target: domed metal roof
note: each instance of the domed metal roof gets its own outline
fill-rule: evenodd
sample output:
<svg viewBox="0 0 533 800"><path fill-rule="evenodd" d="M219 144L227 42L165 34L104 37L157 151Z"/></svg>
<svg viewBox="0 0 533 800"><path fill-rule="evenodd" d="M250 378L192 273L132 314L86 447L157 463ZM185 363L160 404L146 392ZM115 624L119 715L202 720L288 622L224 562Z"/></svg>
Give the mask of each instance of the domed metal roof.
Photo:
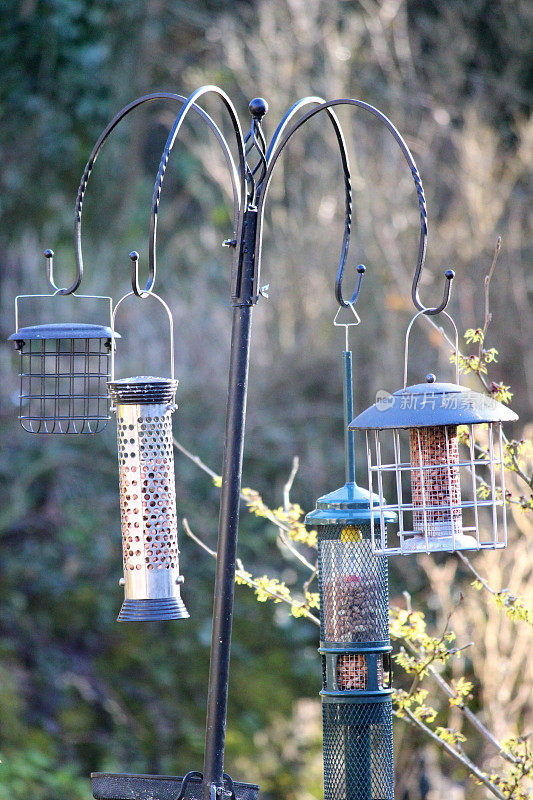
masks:
<svg viewBox="0 0 533 800"><path fill-rule="evenodd" d="M41 340L46 339L71 339L80 338L84 339L101 338L107 339L112 338L113 333L110 327L99 325L83 323L58 323L54 324L45 324L20 328L17 332L9 336L9 340L22 341L37 339ZM119 334L115 332L115 338L120 338Z"/></svg>
<svg viewBox="0 0 533 800"><path fill-rule="evenodd" d="M518 415L510 409L490 396L479 393L457 384L429 382L416 384L397 391L393 394L380 392L375 403L356 417L348 426L350 430L374 430L470 424L518 420Z"/></svg>

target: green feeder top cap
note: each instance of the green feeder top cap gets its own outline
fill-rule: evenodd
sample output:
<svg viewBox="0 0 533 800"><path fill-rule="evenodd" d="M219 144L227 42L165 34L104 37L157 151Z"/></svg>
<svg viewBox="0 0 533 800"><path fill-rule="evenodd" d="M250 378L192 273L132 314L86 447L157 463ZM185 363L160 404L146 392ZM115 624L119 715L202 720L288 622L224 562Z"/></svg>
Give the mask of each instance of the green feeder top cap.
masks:
<svg viewBox="0 0 533 800"><path fill-rule="evenodd" d="M518 415L510 409L490 396L479 393L457 384L433 382L435 376L429 375L427 383L419 383L393 393L380 392L375 403L356 417L348 426L350 430L369 430L398 429L511 421L518 419Z"/></svg>
<svg viewBox="0 0 533 800"><path fill-rule="evenodd" d="M112 329L108 326L84 323L61 323L57 324L45 324L20 328L17 332L9 336L9 340L20 341L53 339L95 339L99 338L106 339L111 339L113 335ZM115 332L115 338L120 338L119 334Z"/></svg>
<svg viewBox="0 0 533 800"><path fill-rule="evenodd" d="M356 524L369 524L372 515L369 490L359 487L355 482L348 482L342 487L321 497L317 501L315 510L307 514L305 520L305 525ZM385 513L385 522L391 522L396 519L396 515L391 513ZM372 506L379 506L379 498L376 494L372 494Z"/></svg>

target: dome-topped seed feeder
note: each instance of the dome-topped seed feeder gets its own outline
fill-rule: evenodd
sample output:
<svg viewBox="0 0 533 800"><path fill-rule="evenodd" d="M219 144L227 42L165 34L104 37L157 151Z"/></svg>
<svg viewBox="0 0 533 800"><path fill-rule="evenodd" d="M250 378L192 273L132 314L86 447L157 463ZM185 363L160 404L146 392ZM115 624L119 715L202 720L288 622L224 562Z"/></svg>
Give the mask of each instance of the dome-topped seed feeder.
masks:
<svg viewBox="0 0 533 800"><path fill-rule="evenodd" d="M53 278L53 251L48 250L44 253L47 261L47 279L54 293L50 295L19 295L15 301L15 331L9 338L15 345L20 357L19 419L23 429L31 433L52 434L95 434L104 429L110 417L106 383L109 377L109 363L112 341L111 325L68 322L19 326L19 300L70 295L77 300L105 300L111 314L111 297L74 294L81 280L80 272L71 287L62 289L56 287Z"/></svg>
<svg viewBox="0 0 533 800"><path fill-rule="evenodd" d="M120 622L184 619L189 616L182 599L180 589L183 579L179 570L179 559L172 424L172 414L176 410L175 399L178 382L174 377L173 323L169 306L157 295L151 292L140 296L154 298L161 303L167 312L170 324L170 350L171 378L144 376L115 379L115 360L112 356L111 381L107 384L117 419L117 433L124 578L120 581L125 590L125 599L118 618ZM123 301L135 293L130 291L116 304L112 318L113 329L118 308Z"/></svg>
<svg viewBox="0 0 533 800"><path fill-rule="evenodd" d="M470 390L459 384L458 358L456 358L456 383L438 382L433 374L428 375L425 382L407 387L408 338L413 323L423 310L411 320L406 335L404 373L404 387L391 395L380 396L375 404L356 417L350 425L350 430L364 430L366 434L369 491L377 493L379 503L372 509L371 530L374 553L389 555L423 552L492 549L505 547L507 538L504 463L504 452L501 423L518 419L514 412L491 397ZM391 513L398 514L398 542L392 545L390 530L388 543L386 531L387 517ZM396 501L388 504L384 498L384 492L396 494ZM455 325L447 313L443 312L453 324L455 332L455 352L458 353L458 335Z"/></svg>

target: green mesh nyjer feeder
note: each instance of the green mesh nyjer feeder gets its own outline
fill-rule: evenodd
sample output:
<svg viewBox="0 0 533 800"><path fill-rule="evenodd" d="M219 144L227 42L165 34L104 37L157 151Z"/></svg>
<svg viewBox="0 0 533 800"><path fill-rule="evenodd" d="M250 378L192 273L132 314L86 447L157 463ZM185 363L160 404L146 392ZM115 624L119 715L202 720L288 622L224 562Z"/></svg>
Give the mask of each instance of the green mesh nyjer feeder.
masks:
<svg viewBox="0 0 533 800"><path fill-rule="evenodd" d="M306 516L306 526L317 531L320 608L320 651L322 660L322 692L324 774L325 800L393 800L392 722L388 579L387 557L373 555L370 528L370 504L375 505L379 499L355 483L354 434L347 427L353 415L352 356L347 344L343 354L346 485L319 498L315 510Z"/></svg>

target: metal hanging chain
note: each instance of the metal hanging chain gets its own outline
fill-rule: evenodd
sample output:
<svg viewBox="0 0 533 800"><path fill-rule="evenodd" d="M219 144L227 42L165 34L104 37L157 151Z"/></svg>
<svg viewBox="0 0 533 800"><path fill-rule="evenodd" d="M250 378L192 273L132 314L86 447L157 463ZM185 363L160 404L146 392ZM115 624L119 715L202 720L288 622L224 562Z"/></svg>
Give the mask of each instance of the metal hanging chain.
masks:
<svg viewBox="0 0 533 800"><path fill-rule="evenodd" d="M427 242L427 214L425 198L421 179L415 162L405 141L391 121L378 109L363 101L352 99L339 99L326 102L308 111L283 135L269 159L267 172L263 181L258 202L258 212L261 217L264 213L264 205L275 164L285 146L295 133L306 121L322 111L330 111L333 107L342 105L353 106L366 110L378 118L389 130L398 144L409 166L414 182L417 195L420 213L420 237L417 261L412 287L412 298L416 308L423 311L429 315L434 315L444 310L449 302L452 281L454 277L454 270L446 270L445 275L445 286L442 300L436 307L427 307L422 304L419 295L418 286L425 259ZM259 274L261 252L260 229L262 224L258 224L257 244L257 271ZM344 269L344 262L340 263L337 282L342 281L342 273ZM338 292L337 299L341 302L342 298Z"/></svg>
<svg viewBox="0 0 533 800"><path fill-rule="evenodd" d="M124 117L144 103L156 100L171 100L183 104L187 103L187 97L178 94L161 92L146 95L136 99L127 105L113 118L100 135L92 151L83 173L76 200L75 211L74 239L77 271L75 280L69 287L60 290L60 294L71 294L79 287L83 274L83 260L81 240L81 225L83 201L92 169L103 145L111 133ZM193 110L206 121L215 135L222 149L229 170L233 193L234 215L234 227L237 228L241 201L241 191L238 174L231 151L221 131L212 118L199 106L193 105ZM150 269L147 283L144 291L149 292L153 287L155 279L155 269ZM53 272L47 275L51 288L57 288L53 282Z"/></svg>
<svg viewBox="0 0 533 800"><path fill-rule="evenodd" d="M421 310L412 318L406 331L405 337L404 358L404 383L403 388L405 391L407 384L408 357L409 339L411 329L416 319L422 315L427 315L426 310ZM453 327L455 335L455 380L457 385L460 385L459 362L459 340L457 327L453 319L447 311L441 311L445 315L451 323ZM444 334L442 330L441 331L444 339Z"/></svg>

